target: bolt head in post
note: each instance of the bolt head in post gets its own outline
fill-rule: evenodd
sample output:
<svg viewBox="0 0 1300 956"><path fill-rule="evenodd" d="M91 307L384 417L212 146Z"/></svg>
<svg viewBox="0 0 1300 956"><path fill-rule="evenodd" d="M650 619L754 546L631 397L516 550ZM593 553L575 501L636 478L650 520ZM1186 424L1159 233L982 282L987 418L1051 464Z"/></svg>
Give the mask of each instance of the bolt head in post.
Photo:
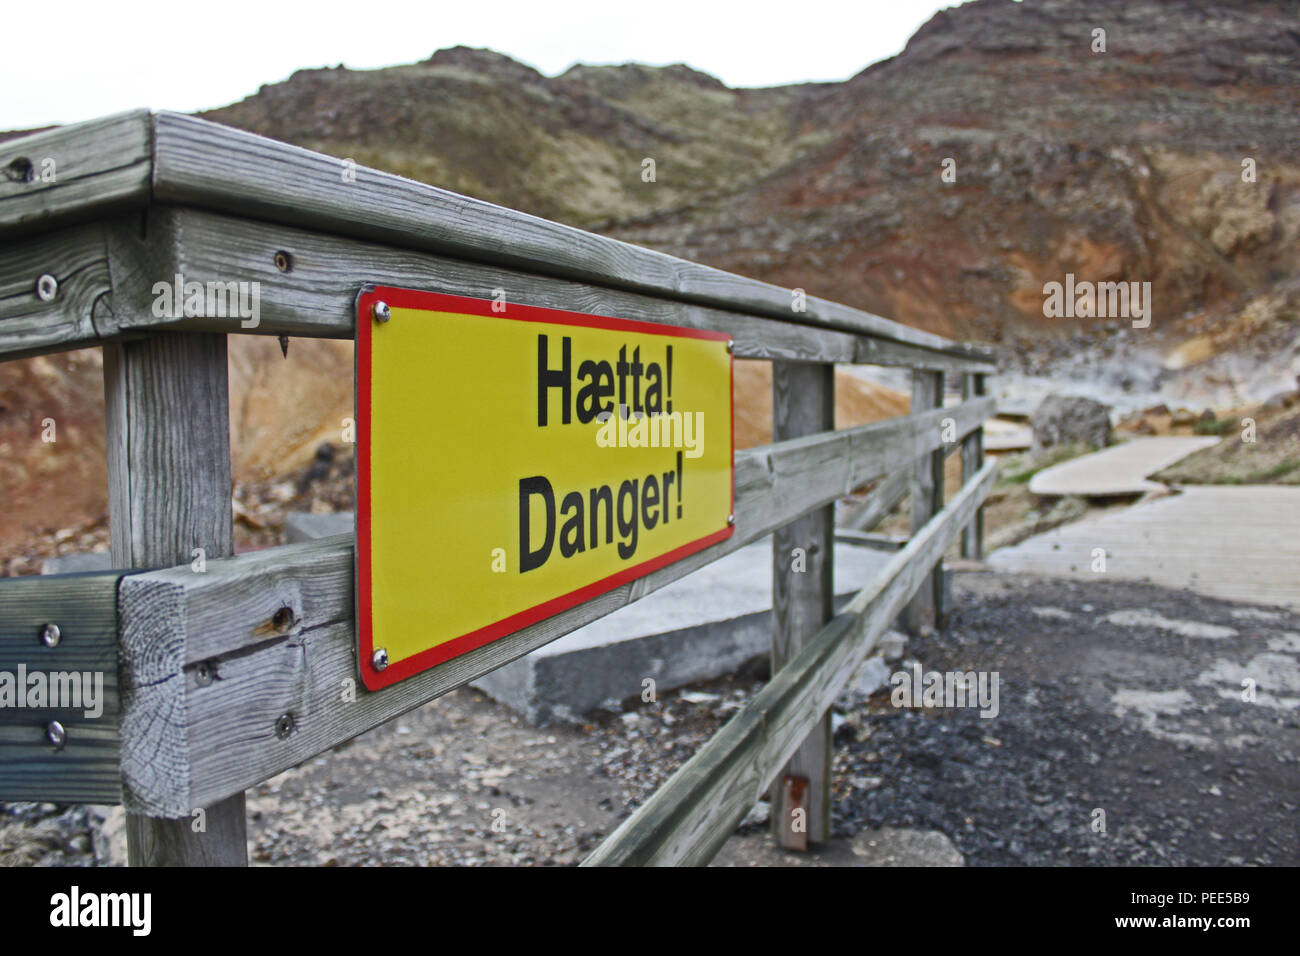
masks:
<svg viewBox="0 0 1300 956"><path fill-rule="evenodd" d="M47 647L54 648L61 642L61 630L57 624L52 623L46 623L42 629L41 636L42 643Z"/></svg>
<svg viewBox="0 0 1300 956"><path fill-rule="evenodd" d="M275 724L275 731L278 738L285 739L291 735L295 726L293 715L289 713L285 713L278 717Z"/></svg>
<svg viewBox="0 0 1300 956"><path fill-rule="evenodd" d="M58 720L49 722L46 729L46 736L49 743L53 745L56 749L62 749L66 743L67 739L67 732L64 726Z"/></svg>
<svg viewBox="0 0 1300 956"><path fill-rule="evenodd" d="M56 278L50 274L43 274L37 279L36 290L37 297L42 301L48 302L53 300L56 296L58 291L58 283Z"/></svg>
<svg viewBox="0 0 1300 956"><path fill-rule="evenodd" d="M383 301L376 301L372 306L372 315L376 322L381 323L385 323L389 321L391 317L391 310L388 304Z"/></svg>
<svg viewBox="0 0 1300 956"><path fill-rule="evenodd" d="M372 665L376 671L382 671L387 668L389 663L388 652L383 647L375 650L372 656Z"/></svg>

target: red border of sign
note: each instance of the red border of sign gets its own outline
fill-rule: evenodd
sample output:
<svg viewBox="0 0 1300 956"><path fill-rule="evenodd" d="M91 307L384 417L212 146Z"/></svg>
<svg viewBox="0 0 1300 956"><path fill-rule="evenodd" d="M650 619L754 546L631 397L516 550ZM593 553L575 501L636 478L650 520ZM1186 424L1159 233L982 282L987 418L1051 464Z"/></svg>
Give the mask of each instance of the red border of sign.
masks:
<svg viewBox="0 0 1300 956"><path fill-rule="evenodd" d="M509 303L503 312L493 312L494 301L454 295L381 286L366 286L357 299L356 360L356 585L360 675L365 686L372 691L386 687L595 597L730 537L735 529L731 525L667 553L429 649L376 671L372 664L373 646L371 581L370 516L371 337L374 321L369 312L373 303L381 300L393 307L455 312L528 322L541 322L730 342L729 334L513 303ZM730 362L732 472L730 512L734 513L734 356Z"/></svg>

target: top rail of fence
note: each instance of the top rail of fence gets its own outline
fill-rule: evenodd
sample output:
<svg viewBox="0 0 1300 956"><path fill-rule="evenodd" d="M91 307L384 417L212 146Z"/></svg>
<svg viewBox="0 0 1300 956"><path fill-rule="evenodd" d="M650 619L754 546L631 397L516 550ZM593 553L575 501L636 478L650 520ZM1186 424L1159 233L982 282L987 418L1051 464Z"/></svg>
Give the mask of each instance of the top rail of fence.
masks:
<svg viewBox="0 0 1300 956"><path fill-rule="evenodd" d="M45 131L0 143L0 242L127 214L156 205L186 207L552 277L800 325L851 333L887 347L891 365L942 366L952 371L993 372L993 353L810 295L799 302L791 290L550 221L205 120L173 113L141 110ZM68 335L42 350L97 344L97 322L90 318L78 325L85 333ZM36 295L34 279L31 290L0 288L0 299ZM347 337L340 325L314 333ZM4 322L0 322L0 353L23 351L4 347ZM871 349L859 354L871 362Z"/></svg>

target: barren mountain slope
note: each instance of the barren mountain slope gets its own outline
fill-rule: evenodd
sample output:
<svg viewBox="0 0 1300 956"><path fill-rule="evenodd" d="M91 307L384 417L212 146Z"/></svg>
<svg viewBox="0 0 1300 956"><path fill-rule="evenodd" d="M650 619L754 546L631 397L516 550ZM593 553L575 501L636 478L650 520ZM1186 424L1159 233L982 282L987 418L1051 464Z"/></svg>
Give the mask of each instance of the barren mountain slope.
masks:
<svg viewBox="0 0 1300 956"><path fill-rule="evenodd" d="M736 91L689 67L579 66L550 78L495 52L457 47L420 63L376 71L305 70L207 118L868 309L953 336L1002 343L1006 365L1053 375L1065 363L1138 367L1132 356L1153 349L1155 374L1207 381L1238 405L1300 372L1300 158L1300 16L1283 0L978 0L935 15L898 55L843 82ZM101 499L70 490L103 487L99 367L93 355L0 364L0 491L6 499L0 537L29 541L98 520ZM273 339L231 337L232 425L237 480L262 480L304 465L350 414L351 350L347 344L293 340L287 362ZM1130 331L1127 321L1044 318L1043 285L1070 272L1082 280L1152 283L1151 327ZM737 421L756 436L766 434L769 399L761 377L743 371ZM888 396L864 395L849 400L874 415L898 403ZM40 441L45 417L59 421L58 446ZM1095 49L1097 29L1105 30L1105 52Z"/></svg>

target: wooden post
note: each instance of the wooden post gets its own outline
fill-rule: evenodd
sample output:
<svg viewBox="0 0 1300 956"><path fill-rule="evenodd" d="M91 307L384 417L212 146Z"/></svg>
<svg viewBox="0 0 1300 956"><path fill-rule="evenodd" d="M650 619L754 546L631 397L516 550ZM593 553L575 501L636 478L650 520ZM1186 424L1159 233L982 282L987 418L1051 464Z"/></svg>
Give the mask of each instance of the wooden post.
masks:
<svg viewBox="0 0 1300 956"><path fill-rule="evenodd" d="M972 431L963 439L962 456L962 479L963 485L982 468L984 463L983 430L982 426ZM962 531L961 550L963 558L983 560L983 509L981 505L970 525ZM962 377L962 396L965 401L985 394L985 375L981 373L964 373Z"/></svg>
<svg viewBox="0 0 1300 956"><path fill-rule="evenodd" d="M227 353L225 335L201 333L158 333L141 340L104 347L105 406L112 556L115 568L166 567L193 563L200 547L204 561L233 554ZM247 862L244 798L242 792L181 820L127 814L128 860L134 866L245 866Z"/></svg>
<svg viewBox="0 0 1300 956"><path fill-rule="evenodd" d="M941 446L936 450L917 459L914 465L910 490L911 531L914 535L943 508L943 477L945 449ZM921 586L909 604L905 619L906 629L913 635L921 635L924 630L938 626L942 616L942 559L935 566L927 584ZM912 374L911 415L943 406L944 372L913 369Z"/></svg>
<svg viewBox="0 0 1300 956"><path fill-rule="evenodd" d="M834 503L814 510L773 533L773 620L772 669L775 673L815 636L833 616L833 575ZM806 849L809 843L824 843L829 837L830 809L830 711L822 716L771 787L771 815L774 837L787 849ZM778 441L834 429L834 365L773 362L773 441Z"/></svg>

